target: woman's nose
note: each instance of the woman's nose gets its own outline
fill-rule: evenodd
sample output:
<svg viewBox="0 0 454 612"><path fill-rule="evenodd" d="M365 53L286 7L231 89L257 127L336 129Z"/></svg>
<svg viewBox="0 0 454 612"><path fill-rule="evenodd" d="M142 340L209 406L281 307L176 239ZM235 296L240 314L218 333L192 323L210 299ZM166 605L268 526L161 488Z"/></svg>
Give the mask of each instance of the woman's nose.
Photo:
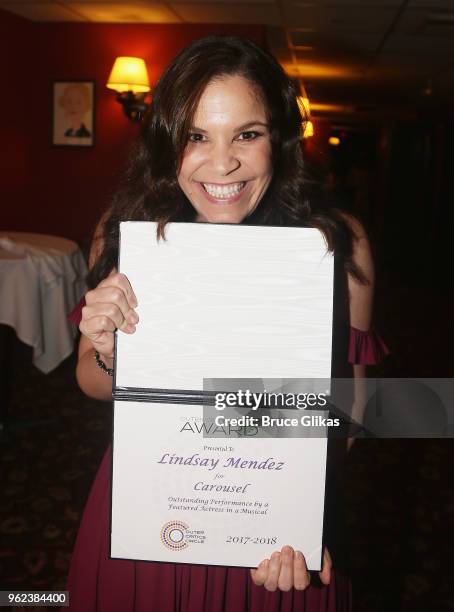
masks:
<svg viewBox="0 0 454 612"><path fill-rule="evenodd" d="M222 176L226 176L228 175L240 167L241 163L235 154L234 146L232 144L220 143L213 147L211 154L211 159L214 169Z"/></svg>

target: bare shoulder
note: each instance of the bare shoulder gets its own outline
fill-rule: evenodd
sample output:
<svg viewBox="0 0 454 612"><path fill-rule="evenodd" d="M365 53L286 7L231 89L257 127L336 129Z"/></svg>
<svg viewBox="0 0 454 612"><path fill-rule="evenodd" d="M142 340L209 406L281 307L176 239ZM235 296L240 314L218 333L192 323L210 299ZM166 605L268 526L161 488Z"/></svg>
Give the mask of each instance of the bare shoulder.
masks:
<svg viewBox="0 0 454 612"><path fill-rule="evenodd" d="M355 241L364 240L368 242L368 238L367 233L363 225L358 218L351 214L344 211L338 211L339 214L347 224L351 230Z"/></svg>
<svg viewBox="0 0 454 612"><path fill-rule="evenodd" d="M341 215L351 229L353 237L352 248L352 260L364 276L366 283L362 283L356 279L353 275L348 274L348 285L350 309L350 324L354 327L361 330L366 330L370 329L372 318L373 302L375 283L375 275L374 264L369 239L366 231L362 223L355 216L341 211Z"/></svg>
<svg viewBox="0 0 454 612"><path fill-rule="evenodd" d="M104 244L104 227L106 222L110 215L110 208L101 215L94 232L90 249L89 260L89 268L91 269L103 250Z"/></svg>
<svg viewBox="0 0 454 612"><path fill-rule="evenodd" d="M343 211L339 213L351 230L353 238L352 245L352 259L364 275L369 282L374 283L374 267L370 244L370 242L366 231L360 220L353 215Z"/></svg>

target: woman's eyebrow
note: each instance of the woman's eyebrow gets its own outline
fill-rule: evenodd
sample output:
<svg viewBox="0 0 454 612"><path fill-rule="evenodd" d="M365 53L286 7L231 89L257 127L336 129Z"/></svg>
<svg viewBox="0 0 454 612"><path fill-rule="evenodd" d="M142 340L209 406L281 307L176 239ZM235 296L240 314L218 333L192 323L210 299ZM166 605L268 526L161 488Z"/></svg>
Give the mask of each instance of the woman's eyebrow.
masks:
<svg viewBox="0 0 454 612"><path fill-rule="evenodd" d="M240 132L255 126L261 126L267 128L269 127L268 123L265 123L261 121L251 121L234 129L235 132ZM207 131L201 128L194 126L193 126L189 129L192 131L205 134L207 133Z"/></svg>
<svg viewBox="0 0 454 612"><path fill-rule="evenodd" d="M268 123L267 123L260 121L252 121L245 124L244 124L237 128L236 129L235 131L242 131L251 128L251 127L260 126L267 128L268 128Z"/></svg>

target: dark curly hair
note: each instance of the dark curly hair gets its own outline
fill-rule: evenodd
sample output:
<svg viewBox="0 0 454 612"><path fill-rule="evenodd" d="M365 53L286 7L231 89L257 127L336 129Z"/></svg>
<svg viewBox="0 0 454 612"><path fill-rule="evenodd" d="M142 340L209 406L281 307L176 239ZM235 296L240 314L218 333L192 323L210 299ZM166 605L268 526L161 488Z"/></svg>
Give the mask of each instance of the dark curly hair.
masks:
<svg viewBox="0 0 454 612"><path fill-rule="evenodd" d="M155 221L158 225L158 237L164 237L164 228L168 222L193 221L197 214L179 186L177 177L187 142L192 120L200 98L207 85L216 78L229 75L239 75L245 78L256 88L262 99L268 115L272 147L273 178L259 205L243 223L258 225L297 226L317 227L324 234L329 250L335 250L342 260L345 268L361 282L367 282L360 270L352 261L352 232L344 217L336 210L322 205L310 191L311 182L305 172L301 143L303 118L297 102L297 93L294 85L274 57L249 40L231 36L210 36L195 41L179 53L163 73L153 92L153 100L144 118L139 137L132 152L124 179L105 217L103 228L103 247L87 278L89 287L93 288L117 265L119 222L128 220Z"/></svg>

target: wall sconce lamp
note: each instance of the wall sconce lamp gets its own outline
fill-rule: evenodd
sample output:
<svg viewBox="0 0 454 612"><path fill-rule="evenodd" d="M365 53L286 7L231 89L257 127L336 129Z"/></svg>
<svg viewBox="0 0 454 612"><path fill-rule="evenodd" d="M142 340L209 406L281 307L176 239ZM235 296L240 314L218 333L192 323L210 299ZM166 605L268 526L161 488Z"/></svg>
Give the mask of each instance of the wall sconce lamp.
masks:
<svg viewBox="0 0 454 612"><path fill-rule="evenodd" d="M107 82L107 87L116 91L117 95L116 99L122 105L124 113L131 121L136 122L140 121L149 105L145 100L147 93L151 90L149 82L146 65L143 59L134 57L117 57L115 61Z"/></svg>

